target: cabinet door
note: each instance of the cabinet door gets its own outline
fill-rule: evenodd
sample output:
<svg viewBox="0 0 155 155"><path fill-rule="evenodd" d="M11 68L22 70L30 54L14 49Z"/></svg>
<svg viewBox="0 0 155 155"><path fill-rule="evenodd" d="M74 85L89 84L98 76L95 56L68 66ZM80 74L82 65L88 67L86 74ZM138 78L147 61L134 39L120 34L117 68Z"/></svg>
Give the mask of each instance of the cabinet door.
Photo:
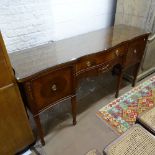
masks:
<svg viewBox="0 0 155 155"><path fill-rule="evenodd" d="M4 88L0 88L0 155L12 155L23 149L27 146L33 143L34 140L31 128L30 127L26 113L20 96L19 91L17 86L13 84L11 84Z"/></svg>
<svg viewBox="0 0 155 155"><path fill-rule="evenodd" d="M133 40L133 41L130 42L127 55L126 62L126 66L128 67L137 63L141 61L142 60L142 56L143 56L146 44L147 39L146 35L145 37L141 37Z"/></svg>
<svg viewBox="0 0 155 155"><path fill-rule="evenodd" d="M6 51L4 43L2 37L1 32L0 35L0 88L13 82L13 79L14 81L13 73L10 63L7 53L7 51Z"/></svg>
<svg viewBox="0 0 155 155"><path fill-rule="evenodd" d="M38 112L39 111L52 105L53 105L59 100L68 96L71 96L73 91L72 90L72 74L73 76L72 70L72 66L70 66L65 68L56 70L57 71L50 71L44 74L39 76L32 80L31 81L31 93L29 97L33 96L33 100L35 101L28 106L33 107L35 102L35 109L37 108ZM28 89L30 88L25 88Z"/></svg>

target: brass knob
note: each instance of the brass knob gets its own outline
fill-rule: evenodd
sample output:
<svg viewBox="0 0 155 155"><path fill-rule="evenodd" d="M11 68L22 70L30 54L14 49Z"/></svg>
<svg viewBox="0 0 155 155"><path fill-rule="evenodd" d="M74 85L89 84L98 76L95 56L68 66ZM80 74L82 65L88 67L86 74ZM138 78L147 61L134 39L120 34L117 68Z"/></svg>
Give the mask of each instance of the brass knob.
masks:
<svg viewBox="0 0 155 155"><path fill-rule="evenodd" d="M137 52L136 48L134 51L134 54L138 53Z"/></svg>
<svg viewBox="0 0 155 155"><path fill-rule="evenodd" d="M119 56L119 50L116 50L115 52L116 56Z"/></svg>
<svg viewBox="0 0 155 155"><path fill-rule="evenodd" d="M91 66L91 62L89 61L86 62L86 63L89 68Z"/></svg>
<svg viewBox="0 0 155 155"><path fill-rule="evenodd" d="M51 88L53 90L51 91L56 91L57 89L57 88L56 84L53 84Z"/></svg>

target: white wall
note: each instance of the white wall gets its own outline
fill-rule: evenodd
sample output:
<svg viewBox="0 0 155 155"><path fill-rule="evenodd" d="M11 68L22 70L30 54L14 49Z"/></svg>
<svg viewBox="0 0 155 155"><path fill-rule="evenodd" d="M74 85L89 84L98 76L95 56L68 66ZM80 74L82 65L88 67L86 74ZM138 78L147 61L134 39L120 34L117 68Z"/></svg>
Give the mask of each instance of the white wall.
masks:
<svg viewBox="0 0 155 155"><path fill-rule="evenodd" d="M52 12L54 32L54 40L57 40L72 36L83 33L102 28L111 25L112 21L112 17L114 9L113 10L114 1L117 1L115 0L52 0L51 4L52 8Z"/></svg>
<svg viewBox="0 0 155 155"><path fill-rule="evenodd" d="M47 42L53 38L52 36L51 19L50 10L49 8L50 4L49 0L0 0L0 28L4 37L4 38L8 51L11 52L17 51L23 49L29 48Z"/></svg>
<svg viewBox="0 0 155 155"><path fill-rule="evenodd" d="M105 27L111 25L112 21L113 13L115 11L114 6L115 0L0 0L0 28L4 37L5 42L8 50L10 52L18 51L24 49L47 43L52 40L58 40L76 35Z"/></svg>

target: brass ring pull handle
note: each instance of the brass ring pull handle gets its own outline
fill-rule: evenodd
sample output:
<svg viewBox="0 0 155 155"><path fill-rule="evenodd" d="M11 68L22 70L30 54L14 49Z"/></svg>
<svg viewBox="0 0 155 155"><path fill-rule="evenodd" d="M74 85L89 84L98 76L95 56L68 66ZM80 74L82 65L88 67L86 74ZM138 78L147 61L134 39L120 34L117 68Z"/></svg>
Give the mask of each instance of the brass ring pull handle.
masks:
<svg viewBox="0 0 155 155"><path fill-rule="evenodd" d="M53 90L51 91L56 91L57 89L57 88L56 84L53 84L51 88Z"/></svg>
<svg viewBox="0 0 155 155"><path fill-rule="evenodd" d="M89 61L86 62L87 67L90 67L91 66L91 62Z"/></svg>
<svg viewBox="0 0 155 155"><path fill-rule="evenodd" d="M138 53L137 52L136 48L134 51L134 54Z"/></svg>
<svg viewBox="0 0 155 155"><path fill-rule="evenodd" d="M119 50L116 50L115 52L116 56L119 56Z"/></svg>

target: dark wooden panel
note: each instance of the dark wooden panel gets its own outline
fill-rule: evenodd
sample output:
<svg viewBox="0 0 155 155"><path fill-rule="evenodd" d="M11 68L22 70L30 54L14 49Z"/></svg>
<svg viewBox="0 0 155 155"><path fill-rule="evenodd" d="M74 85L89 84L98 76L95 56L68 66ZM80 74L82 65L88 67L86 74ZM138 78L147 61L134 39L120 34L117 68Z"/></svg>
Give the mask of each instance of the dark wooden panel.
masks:
<svg viewBox="0 0 155 155"><path fill-rule="evenodd" d="M107 62L111 61L118 58L119 57L121 57L124 53L125 55L125 47L127 46L123 45L118 45L120 46L117 46L114 48L107 50L106 50L102 52L96 53L91 55L85 56L79 59L76 64L76 72L80 72L84 70L88 69L94 66Z"/></svg>
<svg viewBox="0 0 155 155"><path fill-rule="evenodd" d="M142 57L143 56L146 44L147 38L146 36L138 38L137 38L133 40L129 43L128 51L126 57L126 61L125 65L126 67L130 67L130 66L135 64L141 61Z"/></svg>
<svg viewBox="0 0 155 155"><path fill-rule="evenodd" d="M117 57L119 58L115 59L108 61L108 60L103 63L99 65L93 66L95 67L88 68L79 72L76 74L77 78L78 79L86 77L94 76L105 73L111 71L114 66L118 64L122 64L123 62L123 57Z"/></svg>
<svg viewBox="0 0 155 155"><path fill-rule="evenodd" d="M70 67L66 68L65 68L54 71L48 72L49 73L38 77L37 77L31 81L31 90L33 98L34 98L34 103L31 103L34 104L35 102L36 107L38 111L44 108L49 106L60 99L61 99L68 96L72 94L72 83L73 85L72 77L72 68Z"/></svg>

